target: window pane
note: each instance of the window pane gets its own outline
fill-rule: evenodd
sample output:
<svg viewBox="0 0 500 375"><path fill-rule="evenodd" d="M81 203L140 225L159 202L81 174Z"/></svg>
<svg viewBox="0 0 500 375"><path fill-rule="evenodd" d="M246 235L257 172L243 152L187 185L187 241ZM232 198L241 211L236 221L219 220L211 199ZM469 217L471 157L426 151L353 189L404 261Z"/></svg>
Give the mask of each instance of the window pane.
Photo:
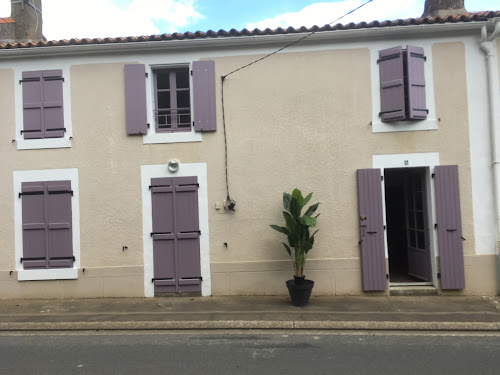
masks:
<svg viewBox="0 0 500 375"><path fill-rule="evenodd" d="M425 243L425 236L423 231L418 231L417 234L417 248L421 249L425 249L426 248Z"/></svg>
<svg viewBox="0 0 500 375"><path fill-rule="evenodd" d="M415 228L415 222L414 213L413 211L409 211L408 215L409 219L408 222L409 228Z"/></svg>
<svg viewBox="0 0 500 375"><path fill-rule="evenodd" d="M423 193L421 192L416 192L415 195L415 199L416 209L418 210L422 210L423 208Z"/></svg>
<svg viewBox="0 0 500 375"><path fill-rule="evenodd" d="M176 81L177 88L189 88L189 73L188 69L184 69L186 70L178 71L176 73Z"/></svg>
<svg viewBox="0 0 500 375"><path fill-rule="evenodd" d="M416 228L419 229L424 229L424 216L423 212L416 212L417 225Z"/></svg>
<svg viewBox="0 0 500 375"><path fill-rule="evenodd" d="M409 246L414 248L416 247L416 243L415 232L411 230L409 232Z"/></svg>
<svg viewBox="0 0 500 375"><path fill-rule="evenodd" d="M170 88L169 79L169 72L167 71L157 71L156 74L157 79L156 83L157 85L157 89L168 89Z"/></svg>
<svg viewBox="0 0 500 375"><path fill-rule="evenodd" d="M170 107L170 92L158 92L157 99L157 108L160 109L169 109Z"/></svg>
<svg viewBox="0 0 500 375"><path fill-rule="evenodd" d="M189 108L190 106L190 102L189 91L177 91L177 108Z"/></svg>
<svg viewBox="0 0 500 375"><path fill-rule="evenodd" d="M158 111L157 116L157 124L162 128L170 128L171 126L171 120L170 111Z"/></svg>

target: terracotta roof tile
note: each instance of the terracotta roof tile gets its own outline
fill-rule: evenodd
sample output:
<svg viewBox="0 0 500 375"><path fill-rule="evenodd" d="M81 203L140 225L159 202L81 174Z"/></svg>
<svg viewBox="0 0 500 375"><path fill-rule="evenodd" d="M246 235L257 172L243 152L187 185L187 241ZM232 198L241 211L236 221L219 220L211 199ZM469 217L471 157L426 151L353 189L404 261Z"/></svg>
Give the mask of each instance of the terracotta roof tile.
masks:
<svg viewBox="0 0 500 375"><path fill-rule="evenodd" d="M246 29L240 31L233 29L228 31L222 30L217 31L209 30L205 32L200 31L180 33L154 35L125 37L87 38L81 39L73 38L69 40L49 41L18 43L0 43L0 49L11 49L56 46L80 45L93 44L110 44L131 43L149 41L160 41L194 39L208 39L224 37L237 37L267 35L292 34L297 33L333 31L344 30L363 29L393 27L398 26L422 25L452 23L485 21L491 18L500 17L500 11L484 11L443 17L416 18L378 21L343 24L306 27L295 28L291 27L284 29L281 27L273 30L266 28L265 30L255 29L251 31ZM3 23L15 22L10 18L0 18L0 23L4 20L8 20Z"/></svg>
<svg viewBox="0 0 500 375"><path fill-rule="evenodd" d="M4 18L0 17L0 24L11 23L15 23L15 21L11 18L10 17Z"/></svg>

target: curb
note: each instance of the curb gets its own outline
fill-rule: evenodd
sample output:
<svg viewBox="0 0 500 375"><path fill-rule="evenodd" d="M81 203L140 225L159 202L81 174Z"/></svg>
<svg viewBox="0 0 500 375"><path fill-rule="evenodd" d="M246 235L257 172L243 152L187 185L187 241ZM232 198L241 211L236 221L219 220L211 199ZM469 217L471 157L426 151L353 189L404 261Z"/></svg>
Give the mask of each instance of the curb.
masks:
<svg viewBox="0 0 500 375"><path fill-rule="evenodd" d="M80 331L147 330L267 330L330 330L335 331L352 330L377 331L500 331L500 323L468 322L402 322L384 321L380 322L366 321L252 321L233 320L229 321L172 321L160 322L156 321L90 322L22 322L0 323L0 332L27 331Z"/></svg>

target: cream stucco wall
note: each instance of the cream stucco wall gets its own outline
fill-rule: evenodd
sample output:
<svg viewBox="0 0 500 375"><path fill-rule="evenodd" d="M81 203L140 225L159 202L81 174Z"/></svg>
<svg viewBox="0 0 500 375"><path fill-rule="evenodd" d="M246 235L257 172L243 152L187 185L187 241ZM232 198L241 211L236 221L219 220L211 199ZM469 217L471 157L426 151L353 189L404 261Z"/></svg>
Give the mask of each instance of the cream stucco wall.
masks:
<svg viewBox="0 0 500 375"><path fill-rule="evenodd" d="M0 292L0 297L41 295L47 282L56 285L60 293L49 292L47 296L84 296L101 296L121 294L141 296L143 259L142 236L141 165L165 164L173 158L185 163L203 162L207 164L212 292L216 294L286 294L283 281L292 275L291 263L282 247L280 235L269 228L269 224L281 222L281 195L297 186L305 192L314 192L313 201L321 201L317 241L309 256L308 271L316 281L315 291L319 294L361 294L361 274L359 258L356 184L355 169L372 167L372 156L376 154L439 152L441 164L459 164L464 251L469 258L475 256L469 142L467 91L465 73L465 48L462 42L434 43L432 50L434 85L436 114L440 121L438 130L373 134L371 130L372 100L371 75L370 50L364 47L278 54L226 78L224 86L228 149L228 167L231 198L236 200L236 213L215 210L215 203L225 200L224 145L219 79L217 79L217 132L203 134L203 142L171 144L143 144L141 136L126 136L123 64L136 61L124 58L121 62L74 64L70 67L73 132L72 148L17 151L15 144L4 141L14 138L15 121L14 76L11 69L0 69L0 112L2 116L0 156L0 210L0 274L14 269L13 204L12 173L17 170L61 168L78 168L79 175L81 234L81 266L87 270L75 281L31 282L15 282L15 273L1 278L0 283L12 282L9 293ZM205 57L215 61L217 78L253 60L261 55L224 57ZM469 277L466 292L475 291L473 278ZM114 275L122 279L105 279ZM88 281L93 273L96 280ZM123 290L118 280L123 280Z"/></svg>

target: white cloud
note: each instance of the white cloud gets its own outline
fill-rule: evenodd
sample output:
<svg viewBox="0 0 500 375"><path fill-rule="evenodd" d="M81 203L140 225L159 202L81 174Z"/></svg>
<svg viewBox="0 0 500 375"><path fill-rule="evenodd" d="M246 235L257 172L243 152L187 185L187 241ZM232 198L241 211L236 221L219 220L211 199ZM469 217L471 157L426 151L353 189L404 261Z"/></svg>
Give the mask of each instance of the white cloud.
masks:
<svg viewBox="0 0 500 375"><path fill-rule="evenodd" d="M139 0L125 1L118 7L117 1L105 0L43 0L43 32L47 39L52 40L75 38L84 38L151 35L166 32L174 32L178 28L198 20L204 17L195 8L195 0ZM10 16L9 0L0 0L0 16ZM156 26L154 22L162 22L162 32Z"/></svg>
<svg viewBox="0 0 500 375"><path fill-rule="evenodd" d="M297 12L286 13L254 23L248 23L246 27L251 30L255 28L264 29L268 27L272 29L279 27L285 28L289 26L297 27L302 26L310 27L314 25L322 26L331 22L357 7L366 2L366 0L345 0L340 2L316 3L308 6ZM424 0L376 0L335 23L345 23L378 20L392 20L400 18L404 18L419 17L423 11Z"/></svg>

